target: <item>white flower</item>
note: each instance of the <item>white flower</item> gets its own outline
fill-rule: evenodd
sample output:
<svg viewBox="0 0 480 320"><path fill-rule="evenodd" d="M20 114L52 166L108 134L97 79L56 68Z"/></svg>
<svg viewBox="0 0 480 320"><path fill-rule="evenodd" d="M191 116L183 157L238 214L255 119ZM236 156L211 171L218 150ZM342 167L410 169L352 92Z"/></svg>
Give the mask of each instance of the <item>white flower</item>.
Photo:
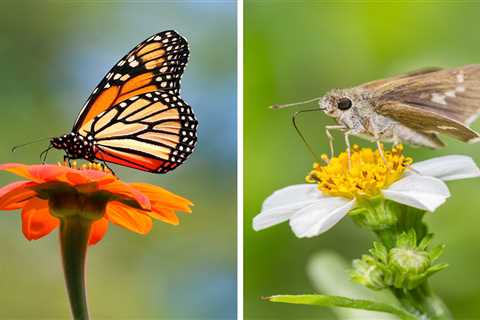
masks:
<svg viewBox="0 0 480 320"><path fill-rule="evenodd" d="M261 230L288 220L296 236L300 238L316 236L330 229L344 217L356 206L357 202L355 197L329 195L328 192L321 192L318 184L301 184L291 186L278 190L265 200L261 212L253 220L253 227L256 231ZM477 177L480 177L480 170L470 157L457 155L440 157L416 163L409 167L413 170L401 171L392 184L385 183L385 187L378 192L385 198L412 207L432 212L445 202L450 195L448 188L443 181Z"/></svg>

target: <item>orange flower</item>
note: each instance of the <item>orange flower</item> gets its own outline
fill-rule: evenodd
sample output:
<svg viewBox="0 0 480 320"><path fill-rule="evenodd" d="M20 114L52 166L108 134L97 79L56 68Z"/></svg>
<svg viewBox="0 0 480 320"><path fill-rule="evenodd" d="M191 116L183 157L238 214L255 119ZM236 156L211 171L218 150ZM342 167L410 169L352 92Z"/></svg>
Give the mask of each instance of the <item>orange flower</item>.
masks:
<svg viewBox="0 0 480 320"><path fill-rule="evenodd" d="M176 225L180 222L175 211L191 212L191 202L162 188L153 185L141 183L127 183L123 182L106 170L99 170L100 166L91 164L81 169L46 164L40 165L27 165L13 163L0 165L0 169L13 173L26 179L12 183L0 189L0 210L7 210L22 209L22 232L28 240L36 240L48 234L60 225L60 220L67 217L76 215L91 221L92 225L89 238L89 244L94 244L103 238L107 230L109 221L132 231L142 234L148 233L152 225L152 218Z"/></svg>

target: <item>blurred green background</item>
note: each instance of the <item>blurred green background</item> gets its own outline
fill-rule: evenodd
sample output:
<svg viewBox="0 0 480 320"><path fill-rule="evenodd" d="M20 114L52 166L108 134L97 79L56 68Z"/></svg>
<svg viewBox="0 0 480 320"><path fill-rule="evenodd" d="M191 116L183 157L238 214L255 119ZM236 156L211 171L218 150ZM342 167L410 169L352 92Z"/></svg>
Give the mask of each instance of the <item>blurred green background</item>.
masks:
<svg viewBox="0 0 480 320"><path fill-rule="evenodd" d="M372 237L356 227L350 219L345 219L329 232L313 239L296 239L287 223L256 233L251 229L251 220L259 212L263 200L275 190L292 184L303 183L305 175L311 169L312 159L291 124L292 109L274 111L267 109L270 104L296 102L320 96L331 88L352 86L371 80L428 66L451 67L480 62L480 43L478 33L480 22L480 4L473 2L402 2L398 4L362 1L358 6L355 2L289 1L245 1L245 75L245 139L245 314L247 319L334 319L334 314L329 310L311 307L276 304L261 301L260 297L275 294L297 294L315 292L306 271L309 258L319 251L327 249L336 251L348 260L358 257L370 247ZM475 179L448 183L453 197L427 220L436 235L435 242L448 244L442 261L450 263L450 268L433 277L433 286L449 305L456 319L480 319L480 279L478 275L480 260L480 213L480 182ZM317 153L328 152L324 131L324 125L335 122L320 112L307 114L298 121L308 140L312 142ZM445 137L448 147L437 151L407 148L406 152L418 160L446 154L468 154L480 164L480 145L467 145ZM336 134L337 150L344 149L343 138ZM354 138L355 143L373 147L370 143ZM473 127L480 130L480 120Z"/></svg>
<svg viewBox="0 0 480 320"><path fill-rule="evenodd" d="M156 222L150 234L141 236L112 225L103 241L90 249L88 259L88 293L92 319L234 319L236 306L236 126L236 4L231 1L164 1L122 2L73 1L1 1L0 6L0 71L1 130L0 149L1 162L37 163L39 154L48 143L41 143L10 153L11 146L45 136L59 135L69 131L86 98L113 64L138 43L155 33L173 28L190 40L191 58L182 81L182 96L193 108L200 122L198 147L187 163L168 175L156 175L114 166L117 174L126 181L143 181L163 186L192 200L195 206L191 215L181 215L181 223L178 227ZM0 266L0 319L68 319L70 314L61 269L57 232L37 241L28 242L22 235L19 212L3 212L0 224L1 261ZM0 185L19 178L3 172L0 176ZM49 155L49 163L63 159L58 151Z"/></svg>

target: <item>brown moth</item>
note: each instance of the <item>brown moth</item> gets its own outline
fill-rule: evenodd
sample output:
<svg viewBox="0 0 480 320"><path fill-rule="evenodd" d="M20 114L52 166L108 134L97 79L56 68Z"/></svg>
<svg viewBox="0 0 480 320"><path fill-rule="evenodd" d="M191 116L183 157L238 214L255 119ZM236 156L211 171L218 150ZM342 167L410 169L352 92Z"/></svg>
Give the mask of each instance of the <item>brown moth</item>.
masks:
<svg viewBox="0 0 480 320"><path fill-rule="evenodd" d="M378 143L383 142L406 143L411 145L435 148L439 148L445 146L437 135L444 134L465 142L476 142L480 135L468 127L477 117L480 111L480 65L468 65L451 69L430 68L367 83L347 89L334 89L318 99L320 108L328 115L336 119L338 125L326 127L327 135L330 139L330 145L332 150L331 136L329 130L336 129L344 132L347 144L349 135L359 136ZM275 109L283 106L274 106Z"/></svg>

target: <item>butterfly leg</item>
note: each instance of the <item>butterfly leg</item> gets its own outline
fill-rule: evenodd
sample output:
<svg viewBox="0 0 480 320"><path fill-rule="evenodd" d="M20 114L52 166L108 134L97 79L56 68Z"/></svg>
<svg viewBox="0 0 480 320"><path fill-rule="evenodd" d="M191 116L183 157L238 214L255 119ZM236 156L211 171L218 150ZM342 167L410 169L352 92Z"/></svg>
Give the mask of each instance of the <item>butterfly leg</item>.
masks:
<svg viewBox="0 0 480 320"><path fill-rule="evenodd" d="M330 158L332 158L335 156L334 151L333 140L334 140L330 130L344 130L345 128L345 126L341 125L329 125L325 127L325 129L326 135L329 141L330 154Z"/></svg>
<svg viewBox="0 0 480 320"><path fill-rule="evenodd" d="M70 157L68 155L64 155L64 163L68 163L69 168L70 167L72 166Z"/></svg>
<svg viewBox="0 0 480 320"><path fill-rule="evenodd" d="M111 173L114 176L116 176L115 171L114 173L113 169L111 169L103 158L99 159L101 158L96 158L100 160L101 160L102 169L103 169L107 168Z"/></svg>
<svg viewBox="0 0 480 320"><path fill-rule="evenodd" d="M102 165L103 167L108 169L112 174L113 176L117 176L116 175L112 168L108 166L108 165L103 159L102 161Z"/></svg>
<svg viewBox="0 0 480 320"><path fill-rule="evenodd" d="M53 147L50 146L50 147L43 151L42 152L40 155L40 159L42 160L42 164L45 164L46 162L46 160L48 153Z"/></svg>

